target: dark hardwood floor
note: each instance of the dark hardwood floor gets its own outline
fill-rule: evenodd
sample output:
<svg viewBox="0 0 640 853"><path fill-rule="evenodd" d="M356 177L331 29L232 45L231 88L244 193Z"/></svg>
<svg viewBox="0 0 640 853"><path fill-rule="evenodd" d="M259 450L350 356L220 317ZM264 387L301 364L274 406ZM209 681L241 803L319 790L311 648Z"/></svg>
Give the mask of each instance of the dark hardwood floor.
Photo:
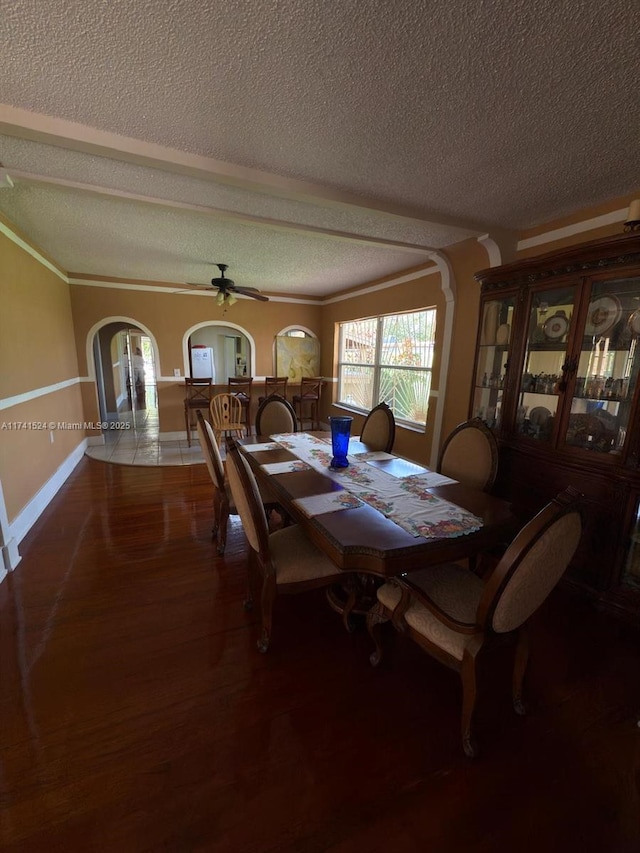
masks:
<svg viewBox="0 0 640 853"><path fill-rule="evenodd" d="M638 853L640 842L640 643L634 634L559 591L543 606L533 627L532 661L527 684L530 716L518 719L510 709L509 650L482 681L478 718L481 757L473 763L464 757L459 740L460 690L458 677L391 632L388 657L377 671L369 666L370 641L364 629L348 635L320 591L276 600L272 648L266 656L257 653L255 616L243 612L245 541L237 519L230 526L226 556L218 559L212 546L209 483L205 467L141 468L110 465L85 458L21 545L22 562L0 587L1 738L0 847L4 852L211 851L218 853L360 853L576 851L600 853Z"/></svg>

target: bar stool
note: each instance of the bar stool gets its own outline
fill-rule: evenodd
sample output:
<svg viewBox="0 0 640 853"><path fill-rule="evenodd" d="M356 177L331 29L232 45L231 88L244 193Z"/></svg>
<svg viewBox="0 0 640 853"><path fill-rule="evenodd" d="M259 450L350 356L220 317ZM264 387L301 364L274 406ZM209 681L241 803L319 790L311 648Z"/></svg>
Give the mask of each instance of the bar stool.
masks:
<svg viewBox="0 0 640 853"><path fill-rule="evenodd" d="M258 398L258 404L260 405L265 399L275 394L287 400L286 390L287 392L288 377L268 376L265 379L265 395Z"/></svg>
<svg viewBox="0 0 640 853"><path fill-rule="evenodd" d="M250 416L251 402L251 388L254 377L237 376L235 377L228 377L228 393L232 394L238 398L242 406L243 422L245 425L247 437L251 434L251 420Z"/></svg>
<svg viewBox="0 0 640 853"><path fill-rule="evenodd" d="M311 429L319 429L319 404L322 386L324 381L322 377L301 377L300 395L293 395L293 400L294 408L298 407L298 417L301 429L303 426L305 404L309 406L309 416L306 420L311 420Z"/></svg>
<svg viewBox="0 0 640 853"><path fill-rule="evenodd" d="M192 422L192 412L194 417L196 410L200 409L209 410L212 391L212 377L206 378L197 378L185 377L185 385L184 412L188 446L191 447L191 431L196 428L196 424Z"/></svg>

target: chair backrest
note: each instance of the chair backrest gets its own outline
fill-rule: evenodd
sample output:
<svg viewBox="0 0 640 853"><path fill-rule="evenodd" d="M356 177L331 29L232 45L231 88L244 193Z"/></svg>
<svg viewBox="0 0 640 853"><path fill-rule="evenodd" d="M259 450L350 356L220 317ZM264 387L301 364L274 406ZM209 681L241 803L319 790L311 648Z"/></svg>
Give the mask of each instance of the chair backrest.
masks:
<svg viewBox="0 0 640 853"><path fill-rule="evenodd" d="M212 378L201 378L185 377L185 400L191 407L195 407L198 403L204 403L207 409L211 398L212 382Z"/></svg>
<svg viewBox="0 0 640 853"><path fill-rule="evenodd" d="M322 386L324 381L322 377L309 377L303 376L301 379L301 392L300 396L310 399L319 399L320 397Z"/></svg>
<svg viewBox="0 0 640 853"><path fill-rule="evenodd" d="M249 398L251 395L251 388L253 380L253 377L239 376L234 377L228 377L228 393L238 394Z"/></svg>
<svg viewBox="0 0 640 853"><path fill-rule="evenodd" d="M370 411L365 420L361 431L360 440L372 450L391 452L395 438L395 419L392 411L385 402L381 402Z"/></svg>
<svg viewBox="0 0 640 853"><path fill-rule="evenodd" d="M288 380L288 376L267 376L265 379L265 396L269 396L273 394L286 398Z"/></svg>
<svg viewBox="0 0 640 853"><path fill-rule="evenodd" d="M253 472L241 454L235 442L231 437L227 449L227 475L234 503L241 520L243 528L252 549L265 559L268 557L269 549L268 541L269 537L267 520L258 485Z"/></svg>
<svg viewBox="0 0 640 853"><path fill-rule="evenodd" d="M288 401L279 395L273 394L264 399L258 409L255 425L257 435L269 436L274 434L298 432L298 424L294 409Z"/></svg>
<svg viewBox="0 0 640 853"><path fill-rule="evenodd" d="M505 633L519 628L541 605L556 585L569 564L577 548L582 533L582 523L578 504L581 494L569 487L549 503L530 521L519 532L486 582L485 589L478 609L477 624L489 627L496 633Z"/></svg>
<svg viewBox="0 0 640 853"><path fill-rule="evenodd" d="M224 492L224 467L220 453L211 424L205 419L200 409L196 411L197 423L197 431L198 437L203 454L212 482L217 489Z"/></svg>
<svg viewBox="0 0 640 853"><path fill-rule="evenodd" d="M213 396L210 405L211 424L216 431L223 431L227 429L236 429L242 422L242 405L238 397L234 394L223 393Z"/></svg>
<svg viewBox="0 0 640 853"><path fill-rule="evenodd" d="M457 426L446 439L440 452L437 467L437 471L466 485L485 491L490 491L496 478L498 463L498 447L494 434L480 418L474 418Z"/></svg>

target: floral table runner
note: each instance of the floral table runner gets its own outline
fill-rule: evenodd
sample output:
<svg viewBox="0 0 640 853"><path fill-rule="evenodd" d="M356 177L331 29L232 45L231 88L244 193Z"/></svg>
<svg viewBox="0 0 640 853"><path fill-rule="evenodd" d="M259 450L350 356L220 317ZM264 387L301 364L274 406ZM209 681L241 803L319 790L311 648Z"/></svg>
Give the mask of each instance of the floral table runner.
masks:
<svg viewBox="0 0 640 853"><path fill-rule="evenodd" d="M371 506L415 537L432 538L451 538L476 531L482 527L482 520L464 509L430 493L428 489L446 482L451 483L455 481L413 463L407 463L405 477L396 469L395 473L389 473L381 466L405 461L387 454L367 452L351 455L349 467L338 470L329 469L332 456L330 442L305 433L292 433L269 436L276 447L289 449L298 458L289 462L266 464L262 467L270 473L281 473L302 470L308 466L324 474L357 499L357 503L341 494L340 488L325 494L296 501L308 516L359 506L362 501ZM261 445L261 449L274 449L274 445ZM248 445L245 450L255 450L256 445Z"/></svg>

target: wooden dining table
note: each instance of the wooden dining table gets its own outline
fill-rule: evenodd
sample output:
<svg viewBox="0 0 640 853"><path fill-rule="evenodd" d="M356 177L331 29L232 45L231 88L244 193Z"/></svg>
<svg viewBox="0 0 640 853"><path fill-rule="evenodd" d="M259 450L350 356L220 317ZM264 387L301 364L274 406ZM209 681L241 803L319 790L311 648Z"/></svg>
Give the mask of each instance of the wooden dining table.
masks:
<svg viewBox="0 0 640 853"><path fill-rule="evenodd" d="M457 482L450 482L428 488L428 493L476 516L479 521L478 529L458 535L415 536L367 502L343 511L331 511L309 516L296 501L342 489L339 478L326 471L309 468L281 473L270 473L262 466L297 461L296 452L278 444L278 437L255 436L237 441L259 483L267 484L287 514L304 529L308 537L340 568L348 572L370 573L381 578L387 578L440 563L473 557L511 538L516 530L516 520L509 503L499 498ZM392 454L376 454L381 458L371 463L379 470L386 471L391 477L418 476L429 473L430 469ZM358 455L370 449L356 438L350 438L348 457L357 461ZM314 432L305 434L325 442L331 453L331 437L329 432ZM269 444L269 449L257 449L257 445Z"/></svg>

